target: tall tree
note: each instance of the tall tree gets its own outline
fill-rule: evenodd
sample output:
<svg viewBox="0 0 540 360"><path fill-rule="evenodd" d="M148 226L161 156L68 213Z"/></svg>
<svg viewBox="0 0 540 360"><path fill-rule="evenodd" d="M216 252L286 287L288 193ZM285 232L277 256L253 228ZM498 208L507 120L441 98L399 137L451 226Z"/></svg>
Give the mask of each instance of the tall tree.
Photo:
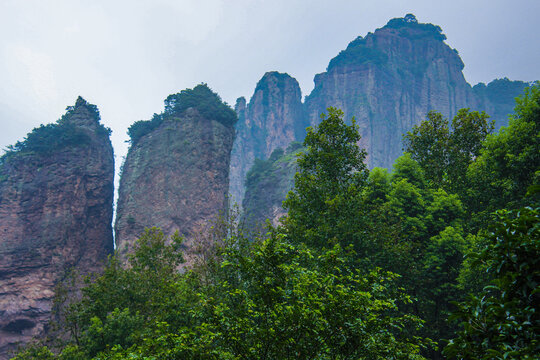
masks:
<svg viewBox="0 0 540 360"><path fill-rule="evenodd" d="M365 163L366 152L357 145L360 137L353 117L351 126L343 121L343 111L333 108L328 108L328 115L321 115L322 120L316 129L309 128L303 145L308 149L300 155L298 162L298 171L295 177L295 187L288 195L284 205L288 210L288 217L286 221L286 229L292 239L318 247L331 247L332 242L338 242L345 246L356 244L361 252L363 247L358 236L362 221L362 189L366 184L368 173Z"/></svg>
<svg viewBox="0 0 540 360"><path fill-rule="evenodd" d="M484 222L489 222L489 213L501 208L516 209L525 205L539 205L539 193L526 198L527 191L530 186L538 186L540 179L540 83L525 90L524 95L516 99L515 115L511 116L509 126L502 128L498 133L488 137L479 156L469 169L467 174L470 179L471 186L468 203L473 211L481 214Z"/></svg>
<svg viewBox="0 0 540 360"><path fill-rule="evenodd" d="M445 349L446 355L457 359L537 359L540 352L540 315L538 311L540 302L540 209L523 208L516 212L504 210L498 212L487 247L477 256L477 261L484 263L493 280L490 286L486 286L479 296L471 296L467 301L461 302L453 317L462 323L463 328Z"/></svg>
<svg viewBox="0 0 540 360"><path fill-rule="evenodd" d="M452 121L451 127L446 119L439 113L432 111L428 113L427 119L418 126L414 126L412 130L404 136L405 151L411 153L412 158L418 162L424 171L431 187L435 188L440 187L453 192L465 191L466 183L466 172L469 165L480 153L483 141L493 130L493 122L488 121L488 116L483 112L472 112L467 109L460 109Z"/></svg>

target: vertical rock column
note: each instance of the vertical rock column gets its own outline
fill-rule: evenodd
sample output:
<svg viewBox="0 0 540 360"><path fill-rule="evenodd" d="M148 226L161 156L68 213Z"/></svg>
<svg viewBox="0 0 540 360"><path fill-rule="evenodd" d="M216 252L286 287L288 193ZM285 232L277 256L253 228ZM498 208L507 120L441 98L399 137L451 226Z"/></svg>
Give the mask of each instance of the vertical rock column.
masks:
<svg viewBox="0 0 540 360"><path fill-rule="evenodd" d="M305 100L306 111L312 125L317 125L320 120L319 116L328 107L333 106L342 109L348 122L354 115L362 137L360 145L368 151L368 164L370 168L377 166L391 168L394 161L402 152L402 135L426 118L427 113L431 110L439 111L447 118L451 119L461 107L471 107L476 110L476 101L472 88L465 80L462 72L464 65L458 54L444 42L445 36L437 25L418 23L414 15L408 15L404 18L392 19L388 24L363 38L359 37L350 43L347 48L330 61L326 72L316 75L314 91Z"/></svg>
<svg viewBox="0 0 540 360"><path fill-rule="evenodd" d="M201 98L186 109L166 111L157 126L153 127L137 140L130 148L124 164L121 177L115 229L117 249L123 257L132 249L136 240L147 227L159 226L167 236L177 231L185 237L186 255L188 261L194 249L201 244L195 243L202 238L198 234L206 231L213 221L227 210L228 200L230 155L234 137L234 124L236 117L233 110L221 102L218 95L207 93L208 98ZM186 90L180 94L188 94L211 91L202 84L192 90ZM233 122L220 121L220 115L217 108L235 118ZM180 99L177 107L187 107ZM148 126L155 124L149 121ZM142 127L146 122L140 122Z"/></svg>
<svg viewBox="0 0 540 360"><path fill-rule="evenodd" d="M55 124L35 129L19 147L17 151L9 152L1 158L0 170L0 359L6 359L10 351L30 340L45 335L50 317L55 285L64 278L69 271L74 269L83 274L100 271L107 257L113 250L112 226L114 161L108 130L99 124L99 114L96 107L79 97L74 107L69 107L67 113Z"/></svg>
<svg viewBox="0 0 540 360"><path fill-rule="evenodd" d="M237 138L233 148L231 164L231 194L234 201L241 204L244 196L246 174L254 163L255 158L266 160L275 149L280 148L285 149L292 141L302 141L305 135L305 130L307 123L304 119L300 87L296 80L287 74L276 72L267 72L259 82L247 107L244 98L240 98L237 102L236 108L239 118L237 129Z"/></svg>

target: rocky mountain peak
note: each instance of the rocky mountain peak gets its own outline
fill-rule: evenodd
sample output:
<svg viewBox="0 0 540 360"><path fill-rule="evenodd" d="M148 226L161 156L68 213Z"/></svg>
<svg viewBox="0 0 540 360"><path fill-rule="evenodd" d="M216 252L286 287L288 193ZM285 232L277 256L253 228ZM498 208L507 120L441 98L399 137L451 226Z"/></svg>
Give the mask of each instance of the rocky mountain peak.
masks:
<svg viewBox="0 0 540 360"><path fill-rule="evenodd" d="M237 135L232 154L231 163L231 195L236 202L241 203L243 197L245 176L256 158L265 159L277 148L285 148L293 141L303 138L307 124L303 112L300 87L296 79L285 73L280 73L276 71L266 72L258 82L252 96L243 113L240 111L244 108L236 106L239 117L239 121L236 127Z"/></svg>
<svg viewBox="0 0 540 360"><path fill-rule="evenodd" d="M402 152L402 135L425 119L428 112L434 109L450 120L462 108L485 111L496 121L497 128L508 123L507 115L512 112L513 99L521 93L527 83L505 79L496 80L487 85L479 84L473 89L466 81L462 72L464 65L456 50L449 47L445 42L446 37L439 26L421 22L411 13L401 18L391 19L386 25L364 36L359 36L349 43L347 47L331 60L325 72L315 75L313 92L307 96L303 105L303 120L284 119L282 133L287 133L287 124L294 123L304 127L308 124L314 126L318 125L321 113L326 113L328 107L336 107L344 112L346 122L354 116L362 137L359 145L368 151L367 165L372 168L378 166L390 169L394 161ZM257 85L255 92L248 105L244 125L237 127L238 137L233 156L231 173L244 176L231 181L231 191L233 195L238 193L247 173L246 167L250 166L255 158L268 159L276 143L285 149L287 136L282 136L279 141L267 134L279 134L280 130L273 127L275 123L273 115L280 112L287 100L272 101L271 93L277 94L277 79L287 77L273 71L264 75ZM253 199L275 192L271 189L259 190L257 195L246 195L248 208L252 210ZM295 140L302 141L305 129L295 131ZM278 181L262 182L258 184L276 184ZM289 84L295 82L288 78Z"/></svg>
<svg viewBox="0 0 540 360"><path fill-rule="evenodd" d="M78 96L74 106L68 106L66 109L66 114L61 117L60 122L67 122L76 126L89 128L94 129L100 125L101 116L98 109L95 105L88 103L82 96Z"/></svg>
<svg viewBox="0 0 540 360"><path fill-rule="evenodd" d="M452 49L444 42L446 38L439 26L421 23L411 13L404 17L390 20L385 26L363 37L358 37L349 44L347 48L330 61L326 72L316 75L314 91L306 98L305 106L312 126L318 124L320 114L331 106L340 108L345 112L345 119L356 118L362 137L361 146L367 149L369 155L368 162L370 167L380 166L389 168L402 151L401 136L425 118L426 114L431 110L436 110L442 113L445 117L450 118L462 107L476 108L476 99L470 85L466 82L462 73L463 63L456 51Z"/></svg>
<svg viewBox="0 0 540 360"><path fill-rule="evenodd" d="M99 271L113 249L112 228L114 159L108 131L99 124L95 106L79 100L57 123L42 126L33 130L25 139L10 147L0 163L0 289L0 359L6 359L10 350L35 338L42 337L46 332L50 318L55 286L61 282L72 269L83 275Z"/></svg>
<svg viewBox="0 0 540 360"><path fill-rule="evenodd" d="M161 114L156 114L151 120L135 122L129 129L131 144L123 168L120 185L115 227L117 250L123 257L132 250L135 242L147 227L159 226L168 237L177 231L186 238L186 258L189 260L196 250L202 246L199 235L205 232L213 220L225 213L228 207L227 198L229 183L230 154L234 138L234 127L237 117L232 109L204 84L169 96L165 101L165 111Z"/></svg>
<svg viewBox="0 0 540 360"><path fill-rule="evenodd" d="M245 97L239 97L236 101L235 107L235 111L237 114L237 115L243 111L245 111L246 105L246 101Z"/></svg>

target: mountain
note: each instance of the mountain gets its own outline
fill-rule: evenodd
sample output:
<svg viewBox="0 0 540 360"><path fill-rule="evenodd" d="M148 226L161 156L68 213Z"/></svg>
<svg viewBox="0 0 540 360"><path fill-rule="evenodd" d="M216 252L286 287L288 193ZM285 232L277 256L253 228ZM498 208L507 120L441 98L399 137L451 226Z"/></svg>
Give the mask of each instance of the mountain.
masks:
<svg viewBox="0 0 540 360"><path fill-rule="evenodd" d="M285 151L281 148L275 149L267 160L256 159L252 167L247 174L246 181L246 190L242 205L243 211L243 221L248 228L252 228L263 225L269 218L274 226L279 225L279 219L287 212L282 208L282 203L288 192L294 186L294 175L297 171L296 160L298 155L303 149L299 142L294 142L289 145Z"/></svg>
<svg viewBox="0 0 540 360"><path fill-rule="evenodd" d="M110 131L102 126L97 108L79 97L76 102L58 122L34 129L24 141L10 147L0 161L0 291L0 359L7 359L7 353L15 348L17 343L24 343L47 333L47 324L51 317L52 300L55 287L72 269L82 274L99 271L113 248L112 226L114 161L113 151L109 137Z"/></svg>
<svg viewBox="0 0 540 360"><path fill-rule="evenodd" d="M474 89L466 82L462 72L464 65L456 50L450 48L444 41L446 37L437 25L419 23L413 15L409 14L403 18L392 19L385 26L366 36L356 38L337 56L330 61L326 72L316 75L314 89L304 102L311 126L318 124L320 115L330 105L344 110L346 120L355 117L362 137L361 144L368 152L368 166L390 168L393 162L402 152L402 135L421 122L430 110L437 111L450 120L460 108L485 111L495 119L499 127L507 123L506 115L512 112L514 97L518 96L527 84L523 82L504 81L505 91L494 91L498 83L488 85L483 93L481 84Z"/></svg>
<svg viewBox="0 0 540 360"><path fill-rule="evenodd" d="M487 84L481 83L474 86L473 90L476 96L477 104L478 109L484 110L495 122L495 130L499 130L503 126L508 125L508 115L514 113L515 102L515 98L523 93L524 89L531 84L523 81L513 81L506 78L501 79L496 79Z"/></svg>
<svg viewBox="0 0 540 360"><path fill-rule="evenodd" d="M246 174L253 164L256 158L267 159L276 148L286 148L291 142L303 139L307 124L301 100L301 92L298 82L288 74L276 72L267 72L257 84L254 93L247 106L244 98L238 98L236 108L239 119L236 128L237 136L233 147L231 163L231 196L233 200L241 204L243 199Z"/></svg>
<svg viewBox="0 0 540 360"><path fill-rule="evenodd" d="M360 145L368 151L368 167L384 167L390 169L394 161L402 152L402 136L415 125L419 124L430 110L438 111L450 120L459 109L467 107L473 110L486 111L495 122L497 129L509 123L507 117L513 110L514 98L521 94L528 83L503 79L494 80L487 85L480 83L473 88L466 81L462 72L464 65L456 50L449 47L444 41L446 37L439 26L419 23L414 15L409 14L402 18L392 19L383 27L363 37L359 36L329 62L326 72L316 75L314 89L305 99L299 110L292 116L280 110L287 104L294 104L295 109L300 107L297 101L291 102L291 96L280 101L261 101L271 92L281 94L278 89L263 85L267 83L268 73L260 81L246 111L240 112L242 119L237 128L238 136L231 171L238 175L231 183L231 193L240 198L237 194L242 191L242 176L253 162L253 158L267 159L271 152L278 147L286 148L291 141L303 141L304 132L297 130L292 140L290 135L291 124L316 126L320 121L320 116L330 106L340 108L348 121L354 116L362 137ZM273 193L271 182L264 189L261 182L247 190L256 189L260 194L246 194L244 198L262 197ZM275 177L288 176L276 168ZM270 209L259 209L260 213L271 213ZM275 180L279 183L293 183L289 180ZM267 199L261 203L276 203ZM254 209L252 205L248 204L246 209ZM288 77L291 84L296 82Z"/></svg>
<svg viewBox="0 0 540 360"><path fill-rule="evenodd" d="M117 249L123 256L132 249L135 241L146 227L159 226L168 236L177 231L186 238L185 244L188 253L196 247L195 239L197 234L207 229L213 220L225 212L228 206L228 198L230 155L234 138L234 127L237 117L233 110L205 85L201 84L193 88L169 96L165 102L165 112L148 121L139 121L130 127L131 145L122 168L115 226Z"/></svg>

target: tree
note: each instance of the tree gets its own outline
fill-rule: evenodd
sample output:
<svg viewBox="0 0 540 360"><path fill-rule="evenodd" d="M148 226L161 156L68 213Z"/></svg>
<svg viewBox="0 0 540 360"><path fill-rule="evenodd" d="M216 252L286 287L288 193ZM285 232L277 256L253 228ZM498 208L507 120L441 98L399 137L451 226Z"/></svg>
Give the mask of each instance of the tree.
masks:
<svg viewBox="0 0 540 360"><path fill-rule="evenodd" d="M501 128L499 133L489 136L486 140L478 157L468 170L467 175L470 180L471 188L468 192L467 204L473 211L480 214L480 221L487 224L491 212L502 208L515 209L525 206L537 206L540 202L538 193L529 197L525 196L529 187L540 184L540 85L537 84L526 89L522 97L516 99L515 115L511 116L509 126Z"/></svg>
<svg viewBox="0 0 540 360"><path fill-rule="evenodd" d="M453 308L451 302L462 298L462 291L457 281L466 248L466 244L462 226L465 216L462 202L456 194L450 194L442 189L434 189L429 187L422 168L408 152L396 160L392 173L388 175L378 168L371 172L364 194L365 198L364 210L369 211L366 232L376 246L369 258L371 264L400 275L398 282L416 301L401 308L403 312L411 312L425 321L425 325L420 332L423 337L433 339L439 343L453 336L456 326L446 324L447 316ZM441 358L439 349L424 350L427 357L436 359Z"/></svg>
<svg viewBox="0 0 540 360"><path fill-rule="evenodd" d="M473 296L458 305L458 310L453 314L453 318L461 322L463 328L445 349L445 354L450 357L472 359L536 359L540 351L540 316L538 312L540 301L540 209L523 208L516 212L501 210L497 212L493 231L489 237L489 244L478 256L477 261L484 263L488 272L494 279L490 285L485 287L480 296Z"/></svg>
<svg viewBox="0 0 540 360"><path fill-rule="evenodd" d="M447 120L439 113L432 111L428 113L427 120L416 126L404 136L405 151L410 153L412 158L417 161L424 171L427 179L433 188L441 187L452 192L463 192L466 186L466 172L469 165L480 153L482 142L493 129L493 122L488 122L488 116L483 112L471 112L467 109L460 109L453 119L450 128Z"/></svg>
<svg viewBox="0 0 540 360"><path fill-rule="evenodd" d="M101 275L95 279L87 278L82 289L82 298L68 301L64 306L60 327L69 333L72 343L80 354L79 358L91 358L115 345L127 348L137 343L154 330L157 322L166 321L174 328L184 326L188 318L189 297L194 295L188 291L177 269L182 260L181 239L175 235L170 240L157 228L147 229L138 240L133 253L128 255L128 264L122 264L118 258L112 257ZM59 302L65 302L64 298Z"/></svg>
<svg viewBox="0 0 540 360"><path fill-rule="evenodd" d="M314 251L302 245L298 246L289 243L283 234L273 233L266 240L258 239L250 242L231 238L222 250L220 264L213 280L198 288L198 299L191 313L195 325L174 331L165 323L160 324L155 334L147 337L136 346L128 349L117 346L100 358L115 359L129 358L192 359L347 359L368 358L423 359L418 353L423 341L406 333L405 328L418 326L420 321L408 315L396 315L397 305L410 299L394 287L395 275L380 271L363 274L347 265L346 255L338 245L323 252Z"/></svg>
<svg viewBox="0 0 540 360"><path fill-rule="evenodd" d="M332 243L339 242L345 247L351 244L362 247L357 238L362 221L362 190L366 183L368 173L365 163L366 152L357 145L360 137L353 117L351 126L344 124L342 111L334 108L328 108L328 116L322 114L320 123L316 129L308 128L304 144L307 149L298 159L298 171L295 177L295 187L288 195L284 205L288 212L285 229L293 240L317 247L331 247Z"/></svg>
<svg viewBox="0 0 540 360"><path fill-rule="evenodd" d="M419 126L414 126L413 129L404 136L404 151L410 153L412 158L417 161L424 171L428 180L436 187L442 186L448 162L448 142L450 136L448 122L440 113L430 111L427 116L427 120L422 122Z"/></svg>

